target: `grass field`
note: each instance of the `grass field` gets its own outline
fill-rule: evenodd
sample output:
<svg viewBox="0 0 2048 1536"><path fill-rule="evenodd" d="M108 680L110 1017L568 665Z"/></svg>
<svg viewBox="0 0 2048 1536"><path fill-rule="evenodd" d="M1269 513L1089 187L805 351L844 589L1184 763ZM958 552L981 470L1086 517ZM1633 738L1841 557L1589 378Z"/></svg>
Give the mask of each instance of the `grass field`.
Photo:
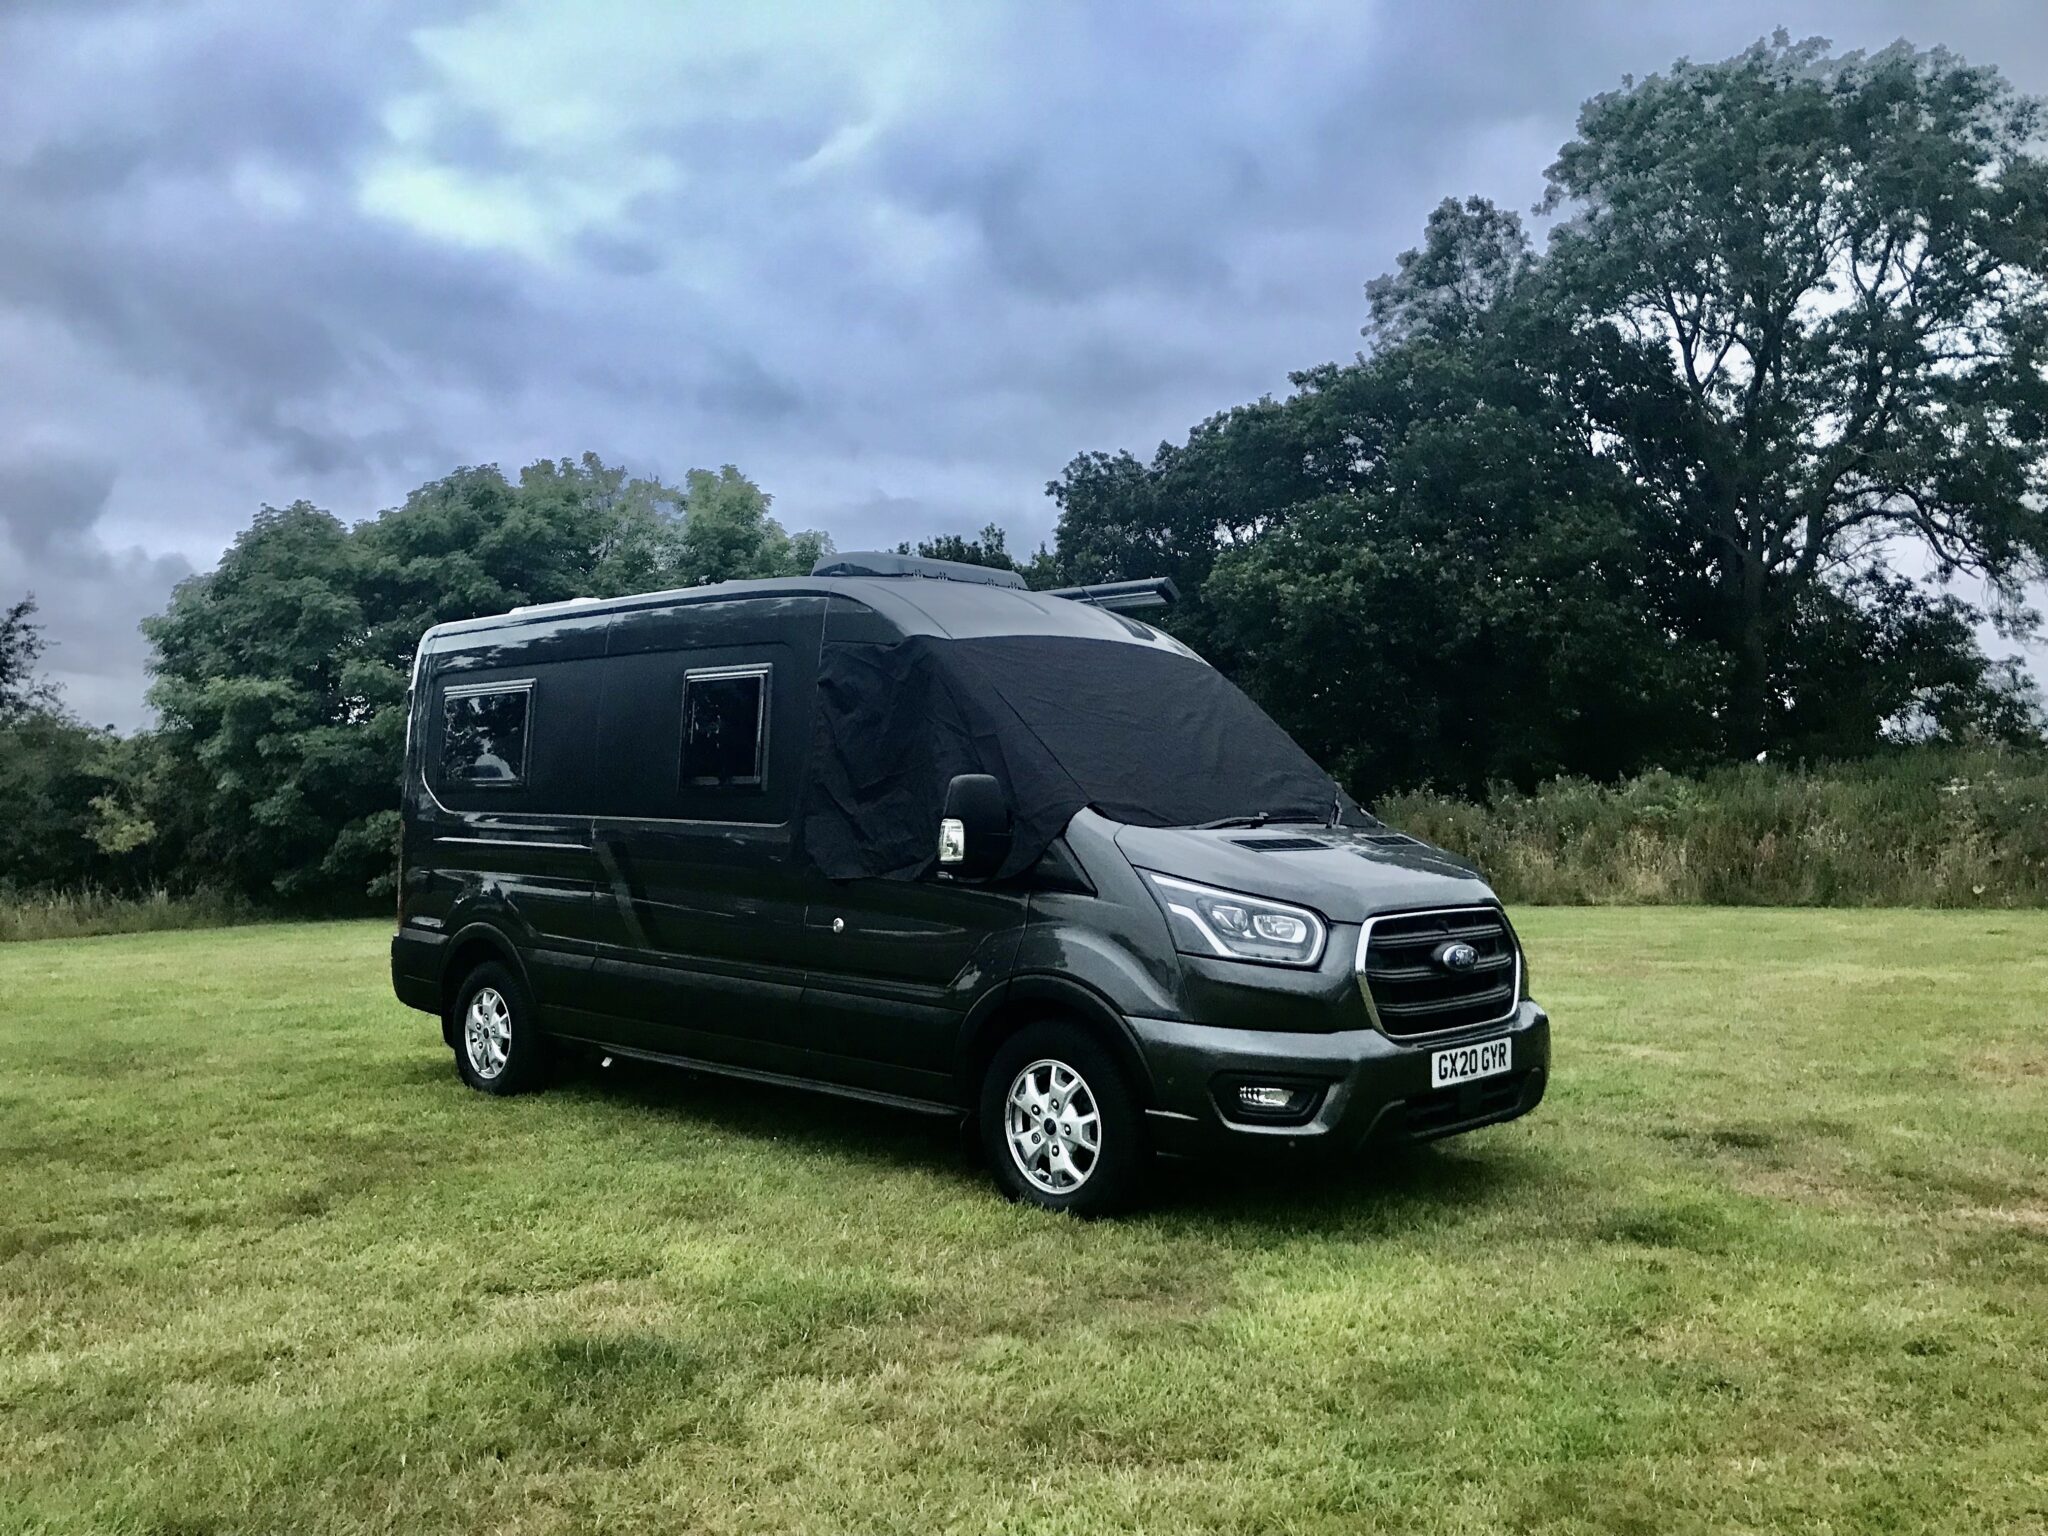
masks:
<svg viewBox="0 0 2048 1536"><path fill-rule="evenodd" d="M2041 1531L2048 1501L2048 914L1656 910L1518 912L1556 1029L1556 1083L1536 1116L1427 1151L1312 1177L1171 1181L1150 1215L1091 1226L1004 1205L936 1124L653 1070L579 1073L541 1098L498 1102L460 1088L431 1023L390 1000L379 924L297 926L6 945L0 952L0 1530L109 1532L762 1531Z"/></svg>

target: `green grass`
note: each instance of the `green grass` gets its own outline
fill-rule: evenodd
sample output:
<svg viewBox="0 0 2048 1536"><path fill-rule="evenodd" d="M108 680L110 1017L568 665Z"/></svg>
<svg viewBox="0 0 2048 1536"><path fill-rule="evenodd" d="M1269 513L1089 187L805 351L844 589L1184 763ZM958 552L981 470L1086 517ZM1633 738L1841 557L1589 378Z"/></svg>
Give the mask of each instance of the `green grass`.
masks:
<svg viewBox="0 0 2048 1536"><path fill-rule="evenodd" d="M652 1070L580 1074L540 1098L499 1102L460 1089L430 1022L389 999L380 924L297 926L7 945L0 973L0 1530L113 1532L758 1531L2041 1531L2048 1511L2048 914L1658 910L1518 912L1556 1028L1556 1086L1536 1116L1427 1151L1321 1175L1172 1182L1150 1215L1091 1226L1004 1205L935 1124Z"/></svg>

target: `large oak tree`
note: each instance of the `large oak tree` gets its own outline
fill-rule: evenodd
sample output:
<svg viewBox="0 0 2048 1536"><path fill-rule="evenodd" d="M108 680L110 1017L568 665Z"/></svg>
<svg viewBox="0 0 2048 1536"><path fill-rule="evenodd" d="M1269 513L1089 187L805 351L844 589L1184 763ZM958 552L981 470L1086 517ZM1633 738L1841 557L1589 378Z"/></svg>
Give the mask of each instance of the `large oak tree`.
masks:
<svg viewBox="0 0 2048 1536"><path fill-rule="evenodd" d="M2024 627L2023 587L2048 561L2043 479L2048 449L2048 182L2032 148L2042 114L1989 71L1903 45L1869 58L1776 38L1717 65L1687 64L1591 101L1549 176L1553 234L1540 252L1515 216L1479 199L1443 203L1395 271L1369 284L1368 355L1294 374L1295 394L1222 412L1152 457L1084 453L1055 482L1058 562L1068 580L1169 573L1196 599L1177 623L1368 795L1421 782L1468 788L1565 771L1601 776L1757 753L1852 756L1905 733L2018 737L2038 730L2030 686L1978 645L1979 612L1944 584L1964 572L1988 582L1993 618Z"/></svg>
<svg viewBox="0 0 2048 1536"><path fill-rule="evenodd" d="M1720 64L1687 64L1591 100L1549 174L1548 209L1568 216L1551 238L1541 290L1572 319L1600 364L1586 370L1581 403L1658 516L1690 547L1716 589L1720 637L1734 661L1728 744L1740 753L1777 745L1791 704L1773 677L1817 591L1897 565L1911 574L1972 575L1987 581L2000 616L2016 621L2024 583L2048 564L2048 166L2038 157L2042 104L2016 94L1995 70L1901 43L1874 55L1831 57L1820 39L1793 44L1782 34Z"/></svg>

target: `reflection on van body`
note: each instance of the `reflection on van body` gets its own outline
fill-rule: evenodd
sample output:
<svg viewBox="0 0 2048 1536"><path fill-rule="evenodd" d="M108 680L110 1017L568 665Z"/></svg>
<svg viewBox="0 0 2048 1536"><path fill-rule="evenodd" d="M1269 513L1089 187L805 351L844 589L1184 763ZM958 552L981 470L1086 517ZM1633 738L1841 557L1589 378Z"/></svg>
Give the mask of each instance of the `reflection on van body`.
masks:
<svg viewBox="0 0 2048 1536"><path fill-rule="evenodd" d="M438 1016L465 1080L495 1094L537 1086L549 1052L572 1044L973 1119L1000 1187L1046 1207L1101 1211L1135 1199L1155 1156L1325 1151L1364 1157L1386 1141L1444 1136L1528 1112L1545 1092L1549 1031L1512 926L1475 870L1367 816L1243 694L1163 631L1095 603L1024 590L1014 576L897 557L837 556L829 573L535 609L435 627L421 640L409 720L394 987L406 1003Z"/></svg>

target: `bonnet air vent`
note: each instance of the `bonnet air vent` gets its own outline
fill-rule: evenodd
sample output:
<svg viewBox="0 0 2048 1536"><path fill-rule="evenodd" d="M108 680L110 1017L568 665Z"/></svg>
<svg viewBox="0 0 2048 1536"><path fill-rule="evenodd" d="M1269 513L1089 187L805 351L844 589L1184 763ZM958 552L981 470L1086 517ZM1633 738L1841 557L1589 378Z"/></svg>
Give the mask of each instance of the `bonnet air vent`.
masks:
<svg viewBox="0 0 2048 1536"><path fill-rule="evenodd" d="M1387 832L1388 833L1369 834L1365 840L1377 845L1388 846L1423 846L1420 840L1405 833Z"/></svg>
<svg viewBox="0 0 2048 1536"><path fill-rule="evenodd" d="M1327 845L1320 840L1295 836L1274 836L1270 837L1251 837L1231 839L1237 846L1258 851L1314 851L1324 849Z"/></svg>

